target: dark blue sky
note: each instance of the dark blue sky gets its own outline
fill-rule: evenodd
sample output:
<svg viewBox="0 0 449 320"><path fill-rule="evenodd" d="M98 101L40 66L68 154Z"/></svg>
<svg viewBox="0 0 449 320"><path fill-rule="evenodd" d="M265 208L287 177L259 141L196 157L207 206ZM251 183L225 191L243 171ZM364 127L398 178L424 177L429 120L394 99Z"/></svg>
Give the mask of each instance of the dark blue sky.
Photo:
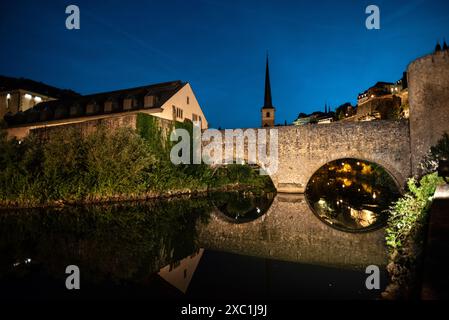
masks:
<svg viewBox="0 0 449 320"><path fill-rule="evenodd" d="M449 39L449 0L359 1L270 1L190 0L168 1L1 1L0 3L0 74L26 77L60 87L70 88L83 94L124 88L178 79L190 82L211 125L215 127L252 127L260 125L260 111L263 101L265 54L269 50L273 102L277 109L277 123L292 122L299 112L309 112L323 108L325 101L335 107L347 101L355 103L357 94L378 81L394 81L400 78L410 61L432 51L438 39ZM365 29L365 8L370 4L379 5L381 12L381 30L370 30ZM65 29L65 6L77 3L81 12L81 30Z"/></svg>

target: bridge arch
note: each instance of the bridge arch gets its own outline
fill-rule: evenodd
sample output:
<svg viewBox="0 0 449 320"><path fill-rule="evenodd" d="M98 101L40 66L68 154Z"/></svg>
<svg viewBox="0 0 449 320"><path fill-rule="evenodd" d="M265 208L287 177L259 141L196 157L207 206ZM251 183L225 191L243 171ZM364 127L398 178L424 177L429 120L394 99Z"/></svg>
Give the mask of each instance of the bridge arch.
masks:
<svg viewBox="0 0 449 320"><path fill-rule="evenodd" d="M369 232L384 227L388 217L388 209L398 198L401 192L399 183L390 172L377 163L356 158L340 158L335 160L328 162L313 173L306 186L305 197L310 208L317 218L331 227L346 232Z"/></svg>
<svg viewBox="0 0 449 320"><path fill-rule="evenodd" d="M391 177L395 184L402 193L405 187L405 182L407 177L403 177L401 173L392 166L381 159L374 159L374 157L365 155L360 155L349 153L345 153L345 156L343 156L326 159L317 163L312 167L310 176L307 179L305 186L307 186L314 175L318 171L325 166L333 162L342 161L349 159L359 160L363 162L371 163L379 166Z"/></svg>
<svg viewBox="0 0 449 320"><path fill-rule="evenodd" d="M304 193L307 183L314 173L327 163L340 159L351 158L374 163L385 169L403 191L405 187L407 179L411 175L410 144L408 121L373 121L371 122L355 122L351 123L339 122L327 124L281 127L279 128L278 169L271 177L278 191L289 193Z"/></svg>

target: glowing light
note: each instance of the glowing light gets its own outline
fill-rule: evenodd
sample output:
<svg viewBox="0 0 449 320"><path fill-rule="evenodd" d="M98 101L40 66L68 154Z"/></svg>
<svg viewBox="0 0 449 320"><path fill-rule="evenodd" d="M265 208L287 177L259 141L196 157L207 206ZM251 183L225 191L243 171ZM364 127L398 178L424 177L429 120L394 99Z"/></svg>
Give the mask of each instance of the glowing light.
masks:
<svg viewBox="0 0 449 320"><path fill-rule="evenodd" d="M11 96L9 92L6 97L8 100L11 99Z"/></svg>
<svg viewBox="0 0 449 320"><path fill-rule="evenodd" d="M373 199L377 199L375 198L377 197L375 193L373 193L373 197L372 195Z"/></svg>
<svg viewBox="0 0 449 320"><path fill-rule="evenodd" d="M34 98L34 101L38 103L42 102L42 98L37 96Z"/></svg>
<svg viewBox="0 0 449 320"><path fill-rule="evenodd" d="M26 94L24 95L25 99L31 100L32 98L33 97L29 94Z"/></svg>

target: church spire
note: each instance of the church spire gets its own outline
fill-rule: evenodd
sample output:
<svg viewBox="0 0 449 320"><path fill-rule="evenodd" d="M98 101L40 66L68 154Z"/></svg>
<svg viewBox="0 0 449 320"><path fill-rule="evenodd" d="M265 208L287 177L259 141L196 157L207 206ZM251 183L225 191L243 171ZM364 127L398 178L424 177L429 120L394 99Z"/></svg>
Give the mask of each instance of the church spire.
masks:
<svg viewBox="0 0 449 320"><path fill-rule="evenodd" d="M266 66L265 85L265 89L264 104L263 108L273 108L272 102L271 89L270 79L269 72L269 64L268 55L267 53L266 62Z"/></svg>
<svg viewBox="0 0 449 320"><path fill-rule="evenodd" d="M271 88L269 72L269 64L268 55L267 53L266 62L266 66L265 85L264 100L264 104L262 108L261 109L262 123L262 127L274 127L275 125L275 109L272 103Z"/></svg>

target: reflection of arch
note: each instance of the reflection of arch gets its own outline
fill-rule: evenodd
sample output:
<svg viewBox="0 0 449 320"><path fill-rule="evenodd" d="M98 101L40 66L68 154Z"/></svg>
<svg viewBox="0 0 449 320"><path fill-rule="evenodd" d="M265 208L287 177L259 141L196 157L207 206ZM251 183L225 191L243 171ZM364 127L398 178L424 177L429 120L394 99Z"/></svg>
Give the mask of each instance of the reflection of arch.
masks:
<svg viewBox="0 0 449 320"><path fill-rule="evenodd" d="M275 193L267 193L259 196L255 195L251 195L252 199L255 203L254 206L249 209L241 211L241 218L237 219L232 217L224 211L226 210L226 206L229 205L229 202L222 203L221 205L214 203L214 213L219 219L229 223L236 224L241 224L246 223L257 220L268 212L272 205L275 197ZM239 192L239 197L243 196Z"/></svg>

